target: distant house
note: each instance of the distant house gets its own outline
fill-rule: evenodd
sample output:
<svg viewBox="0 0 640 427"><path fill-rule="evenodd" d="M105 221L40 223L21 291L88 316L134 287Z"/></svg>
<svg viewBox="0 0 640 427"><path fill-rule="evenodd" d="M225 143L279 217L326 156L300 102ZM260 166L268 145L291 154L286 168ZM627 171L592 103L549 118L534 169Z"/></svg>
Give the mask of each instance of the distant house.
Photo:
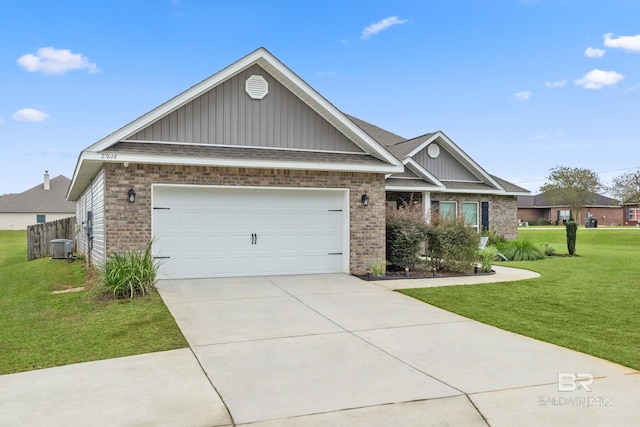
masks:
<svg viewBox="0 0 640 427"><path fill-rule="evenodd" d="M549 201L548 193L542 193L534 196L518 196L517 203L517 213L519 221L523 223L536 222L536 221L545 220L554 225L561 224L569 219L570 209L566 203L553 203ZM597 219L597 225L619 225L624 224L624 212L619 201L599 194L593 193L590 201L580 212L576 219L583 226L588 217Z"/></svg>
<svg viewBox="0 0 640 427"><path fill-rule="evenodd" d="M61 175L50 180L48 172L45 172L43 183L36 186L22 193L0 196L0 230L24 230L30 225L75 216L75 203L66 200L66 193L70 183L70 179Z"/></svg>
<svg viewBox="0 0 640 427"><path fill-rule="evenodd" d="M623 215L624 221L623 225L627 225L640 226L640 201L638 202L627 202L622 204Z"/></svg>

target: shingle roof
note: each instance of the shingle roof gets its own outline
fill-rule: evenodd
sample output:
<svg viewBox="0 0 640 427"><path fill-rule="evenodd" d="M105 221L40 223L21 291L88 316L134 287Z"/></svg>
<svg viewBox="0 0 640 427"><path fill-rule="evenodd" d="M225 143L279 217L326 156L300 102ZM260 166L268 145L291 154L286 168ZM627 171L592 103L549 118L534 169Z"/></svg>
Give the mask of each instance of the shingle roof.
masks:
<svg viewBox="0 0 640 427"><path fill-rule="evenodd" d="M406 138L393 133L367 122L347 114L345 114L346 116L365 132L380 144L388 147L388 146L396 144L400 142L406 141Z"/></svg>
<svg viewBox="0 0 640 427"><path fill-rule="evenodd" d="M50 190L45 190L42 183L22 193L16 194L10 194L0 197L0 213L25 213L29 212L36 213L41 213L56 212L63 213L67 212L71 213L75 213L75 203L66 201L66 193L70 183L70 179L61 175L50 180Z"/></svg>
<svg viewBox="0 0 640 427"><path fill-rule="evenodd" d="M551 202L548 197L548 192L530 196L518 196L517 202L517 206L521 208L534 207L542 208L543 207L568 206L567 201L562 201L555 203ZM584 207L593 207L598 206L617 207L620 205L619 201L596 193L591 193L590 199Z"/></svg>

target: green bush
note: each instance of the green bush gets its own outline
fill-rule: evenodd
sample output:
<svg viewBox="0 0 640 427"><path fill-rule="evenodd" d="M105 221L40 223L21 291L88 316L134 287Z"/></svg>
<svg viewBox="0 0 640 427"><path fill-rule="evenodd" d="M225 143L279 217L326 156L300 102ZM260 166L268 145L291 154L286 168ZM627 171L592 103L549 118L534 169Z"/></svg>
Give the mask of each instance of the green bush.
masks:
<svg viewBox="0 0 640 427"><path fill-rule="evenodd" d="M546 242L541 245L541 248L546 256L551 256L555 254L555 247L552 245Z"/></svg>
<svg viewBox="0 0 640 427"><path fill-rule="evenodd" d="M498 234L494 227L490 231L486 230L482 232L482 236L484 237L488 237L487 245L496 245L500 243L502 243L506 241L504 237L504 236Z"/></svg>
<svg viewBox="0 0 640 427"><path fill-rule="evenodd" d="M153 259L150 242L145 251L129 251L122 254L114 254L110 255L102 269L101 280L106 289L116 298L132 298L151 293L156 280L157 272L159 264Z"/></svg>
<svg viewBox="0 0 640 427"><path fill-rule="evenodd" d="M532 226L545 226L550 225L550 221L544 218L537 218L529 221L528 222L531 227Z"/></svg>
<svg viewBox="0 0 640 427"><path fill-rule="evenodd" d="M544 259L545 255L542 249L528 239L522 239L524 240L507 241L501 248L500 252L510 261L523 261Z"/></svg>
<svg viewBox="0 0 640 427"><path fill-rule="evenodd" d="M405 269L410 269L422 261L419 256L420 249L425 238L426 223L422 209L419 203L414 202L412 194L408 202L403 200L401 206L397 209L388 208L386 214L386 257L390 264Z"/></svg>
<svg viewBox="0 0 640 427"><path fill-rule="evenodd" d="M478 251L478 258L481 265L481 271L486 273L491 272L493 262L495 261L497 257L499 252L497 247L492 245L488 245L483 249Z"/></svg>
<svg viewBox="0 0 640 427"><path fill-rule="evenodd" d="M372 261L369 265L369 269L372 276L377 277L382 277L385 275L386 271L386 260L375 260L377 261Z"/></svg>
<svg viewBox="0 0 640 427"><path fill-rule="evenodd" d="M574 255L576 246L578 224L574 221L567 221L565 225L566 227L566 234L568 251L569 255Z"/></svg>
<svg viewBox="0 0 640 427"><path fill-rule="evenodd" d="M430 266L437 269L455 272L469 272L473 267L477 258L477 252L480 236L474 229L466 224L463 219L450 219L440 218L435 220L426 227L427 249L427 253Z"/></svg>

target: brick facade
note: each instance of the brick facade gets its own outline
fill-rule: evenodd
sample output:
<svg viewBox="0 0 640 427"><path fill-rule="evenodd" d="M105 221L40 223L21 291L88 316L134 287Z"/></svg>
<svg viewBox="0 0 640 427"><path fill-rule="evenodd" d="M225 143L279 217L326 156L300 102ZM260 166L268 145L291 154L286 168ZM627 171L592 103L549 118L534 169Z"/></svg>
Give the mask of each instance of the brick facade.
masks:
<svg viewBox="0 0 640 427"><path fill-rule="evenodd" d="M177 184L268 187L348 188L350 196L349 204L350 220L350 271L354 274L364 274L371 262L385 257L385 194L383 174L346 172L207 167L170 165L132 164L126 169L120 163L105 164L105 225L106 253L114 253L134 249L144 249L151 239L151 184ZM126 196L131 187L136 193L136 203L128 203ZM364 207L361 202L362 193L369 195L369 205Z"/></svg>
<svg viewBox="0 0 640 427"><path fill-rule="evenodd" d="M513 240L517 238L517 196L486 195L455 193L439 193L435 192L430 194L431 201L456 201L461 215L462 202L489 202L489 229L508 240ZM408 203L410 202L422 205L422 192L408 193L410 192L388 192L386 196L386 201L397 202L400 206L403 202Z"/></svg>

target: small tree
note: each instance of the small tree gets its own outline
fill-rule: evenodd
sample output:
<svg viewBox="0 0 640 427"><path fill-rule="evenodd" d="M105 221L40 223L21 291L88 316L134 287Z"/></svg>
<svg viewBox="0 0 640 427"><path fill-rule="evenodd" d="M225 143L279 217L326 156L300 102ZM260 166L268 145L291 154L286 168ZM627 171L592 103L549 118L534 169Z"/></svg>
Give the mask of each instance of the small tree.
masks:
<svg viewBox="0 0 640 427"><path fill-rule="evenodd" d="M408 201L403 201L398 209L388 208L386 216L386 248L387 260L394 265L406 269L410 269L420 262L419 254L421 246L425 239L425 233L426 223L422 209L419 203L415 203L412 196Z"/></svg>
<svg viewBox="0 0 640 427"><path fill-rule="evenodd" d="M552 203L558 205L565 204L571 209L571 218L576 219L579 223L579 213L583 206L594 202L595 195L604 188L599 179L598 174L586 168L573 168L561 166L561 167L552 168L546 182L540 189L541 192L546 192L545 197Z"/></svg>
<svg viewBox="0 0 640 427"><path fill-rule="evenodd" d="M632 172L628 172L612 179L612 184L608 189L610 193L615 198L622 202L635 202L640 201L640 170Z"/></svg>

